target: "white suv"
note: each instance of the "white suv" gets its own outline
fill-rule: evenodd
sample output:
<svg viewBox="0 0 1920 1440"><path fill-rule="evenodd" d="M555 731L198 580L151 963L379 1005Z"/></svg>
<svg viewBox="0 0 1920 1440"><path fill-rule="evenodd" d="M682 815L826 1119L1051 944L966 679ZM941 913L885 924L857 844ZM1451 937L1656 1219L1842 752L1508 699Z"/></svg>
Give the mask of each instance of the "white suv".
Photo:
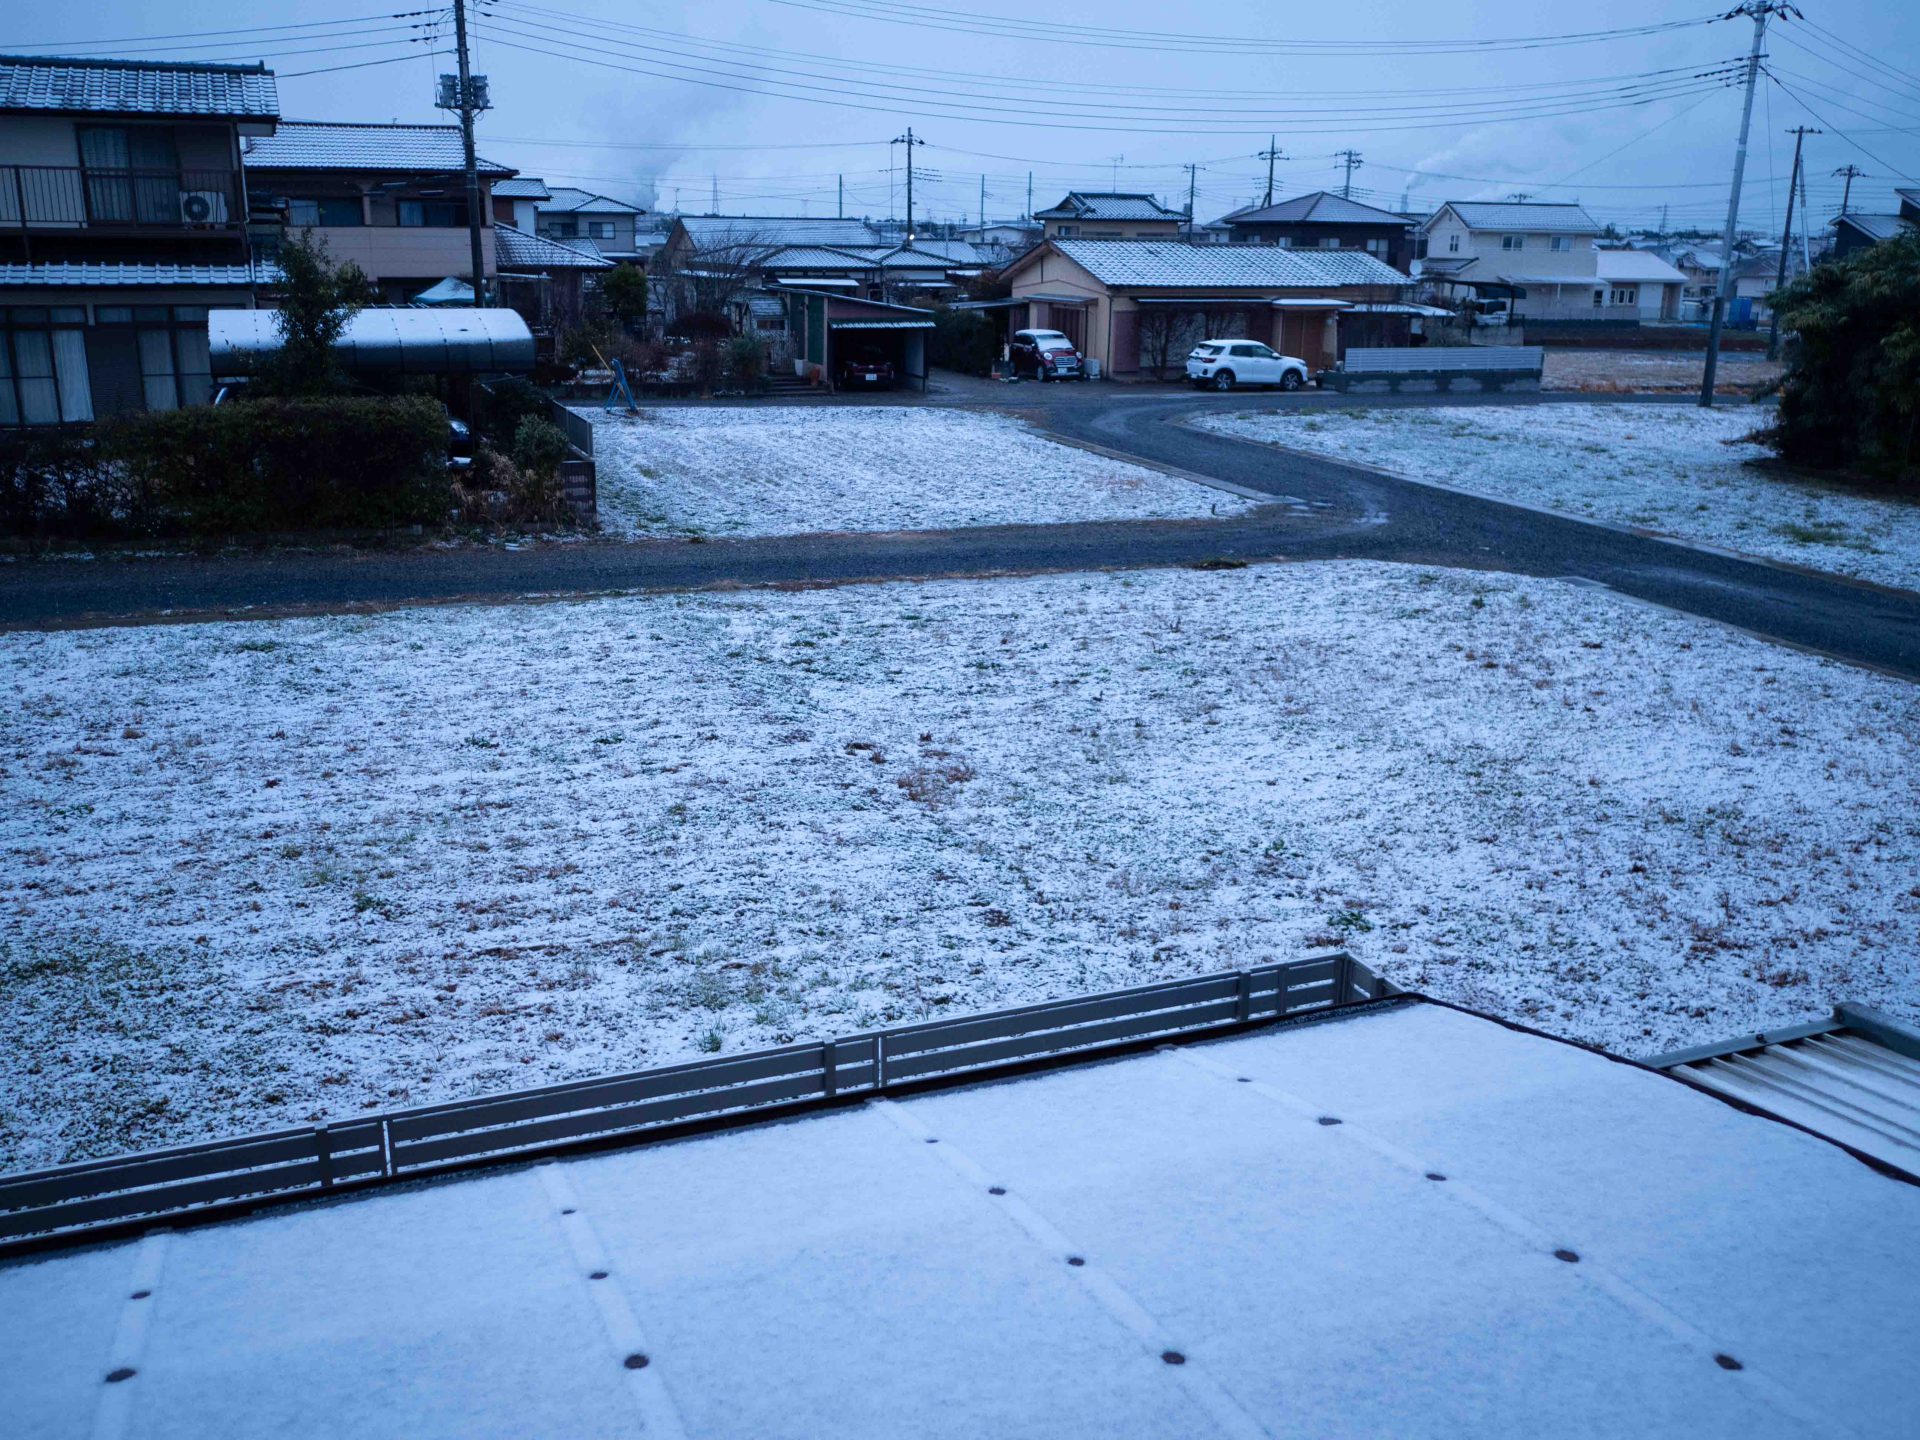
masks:
<svg viewBox="0 0 1920 1440"><path fill-rule="evenodd" d="M1262 343L1241 339L1204 340L1187 356L1186 373L1189 380L1196 387L1209 387L1222 391L1231 390L1236 385L1273 385L1287 391L1298 390L1309 377L1304 359L1281 355Z"/></svg>

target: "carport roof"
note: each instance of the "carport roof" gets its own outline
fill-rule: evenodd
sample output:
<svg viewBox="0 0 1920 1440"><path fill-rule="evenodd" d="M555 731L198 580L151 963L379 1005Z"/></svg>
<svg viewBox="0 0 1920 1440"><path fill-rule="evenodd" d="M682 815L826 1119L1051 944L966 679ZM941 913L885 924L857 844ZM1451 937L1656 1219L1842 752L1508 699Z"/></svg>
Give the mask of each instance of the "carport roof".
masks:
<svg viewBox="0 0 1920 1440"><path fill-rule="evenodd" d="M352 1429L461 1440L544 1434L899 1436L906 1415L916 1436L1447 1435L1906 1433L1920 1383L1907 1359L1920 1347L1920 1190L1882 1177L1831 1144L1640 1067L1439 1005L1412 1003L1006 1080L882 1098L678 1141L515 1167L0 1267L0 1336L13 1423L29 1434L85 1434L117 1402L134 1407L142 1433L320 1438Z"/></svg>
<svg viewBox="0 0 1920 1440"><path fill-rule="evenodd" d="M844 319L830 319L827 323L830 330L922 330L935 328L935 322L931 319L920 320Z"/></svg>

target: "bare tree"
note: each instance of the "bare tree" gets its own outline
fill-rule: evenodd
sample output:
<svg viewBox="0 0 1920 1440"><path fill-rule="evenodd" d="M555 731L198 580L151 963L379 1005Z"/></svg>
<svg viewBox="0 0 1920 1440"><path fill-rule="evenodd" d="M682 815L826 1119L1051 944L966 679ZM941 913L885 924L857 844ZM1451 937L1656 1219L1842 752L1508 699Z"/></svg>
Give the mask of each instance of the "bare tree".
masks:
<svg viewBox="0 0 1920 1440"><path fill-rule="evenodd" d="M1151 370L1156 379L1167 379L1167 370L1195 343L1204 337L1200 317L1195 312L1172 306L1151 306L1138 310L1137 333L1141 365Z"/></svg>
<svg viewBox="0 0 1920 1440"><path fill-rule="evenodd" d="M745 292L757 285L767 258L784 247L761 232L743 228L727 230L676 256L672 284L675 320L693 313L730 319L732 311Z"/></svg>

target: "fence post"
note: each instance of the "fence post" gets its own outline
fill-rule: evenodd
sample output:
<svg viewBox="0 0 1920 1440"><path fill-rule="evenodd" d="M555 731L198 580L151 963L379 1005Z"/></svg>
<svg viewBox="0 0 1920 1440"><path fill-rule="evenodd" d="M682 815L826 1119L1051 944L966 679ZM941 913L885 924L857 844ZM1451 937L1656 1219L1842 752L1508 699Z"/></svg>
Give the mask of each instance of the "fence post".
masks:
<svg viewBox="0 0 1920 1440"><path fill-rule="evenodd" d="M381 1122L381 1142L383 1174L391 1178L395 1173L395 1168L390 1127L390 1121L383 1118Z"/></svg>
<svg viewBox="0 0 1920 1440"><path fill-rule="evenodd" d="M873 1056L874 1086L876 1090L884 1089L886 1083L885 1066L885 1032L876 1032L873 1037Z"/></svg>
<svg viewBox="0 0 1920 1440"><path fill-rule="evenodd" d="M829 1098L834 1096L837 1090L836 1059L835 1053L837 1041L830 1040L822 1045L823 1094Z"/></svg>
<svg viewBox="0 0 1920 1440"><path fill-rule="evenodd" d="M1236 986L1236 1010L1235 1017L1238 1022L1246 1022L1251 1018L1252 1002L1252 976L1247 970L1242 970L1237 973Z"/></svg>
<svg viewBox="0 0 1920 1440"><path fill-rule="evenodd" d="M1335 974L1335 1005L1341 1005L1351 1002L1353 986L1353 961L1345 951L1338 956Z"/></svg>
<svg viewBox="0 0 1920 1440"><path fill-rule="evenodd" d="M321 1124L316 1127L315 1134L318 1165L320 1176L320 1185L323 1190L332 1188L334 1183L333 1150L329 1127L325 1124Z"/></svg>

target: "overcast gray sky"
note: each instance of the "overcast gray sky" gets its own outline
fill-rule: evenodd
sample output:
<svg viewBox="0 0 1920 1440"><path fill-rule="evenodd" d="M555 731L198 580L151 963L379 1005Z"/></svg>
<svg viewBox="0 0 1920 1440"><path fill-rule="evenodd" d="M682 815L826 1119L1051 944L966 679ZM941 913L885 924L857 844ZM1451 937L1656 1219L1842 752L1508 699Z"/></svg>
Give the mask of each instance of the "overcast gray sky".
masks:
<svg viewBox="0 0 1920 1440"><path fill-rule="evenodd" d="M481 120L481 153L537 175L664 207L728 212L833 214L843 176L848 214L901 214L904 148L886 143L910 126L929 143L917 152L916 213L942 219L977 213L984 172L989 219L1023 212L1031 170L1036 207L1075 187L1144 189L1183 205L1189 162L1199 162L1197 209L1204 220L1265 193L1267 133L1277 134L1276 196L1341 185L1340 150L1360 151L1355 198L1427 206L1448 198L1578 199L1602 220L1655 225L1665 204L1671 226L1719 227L1739 117L1739 92L1701 74L1743 58L1752 34L1747 19L1694 23L1718 12L1700 0L1618 0L1601 7L1495 1L1450 7L1372 0L1281 7L1143 3L1138 0L957 0L946 6L831 0L473 0L476 68L490 76L495 109ZM287 118L434 121L433 76L452 67L450 11L427 0L293 0L273 6L230 0L96 0L85 7L15 0L0 49L266 60L277 70ZM1823 221L1839 207L1838 166L1859 164L1854 208L1892 209L1892 186L1920 184L1920 8L1907 0L1805 0L1806 21L1775 24L1757 105L1743 223L1777 229L1785 202L1794 124L1825 129L1807 142L1813 211ZM1513 47L1485 42L1635 30L1598 40Z"/></svg>

